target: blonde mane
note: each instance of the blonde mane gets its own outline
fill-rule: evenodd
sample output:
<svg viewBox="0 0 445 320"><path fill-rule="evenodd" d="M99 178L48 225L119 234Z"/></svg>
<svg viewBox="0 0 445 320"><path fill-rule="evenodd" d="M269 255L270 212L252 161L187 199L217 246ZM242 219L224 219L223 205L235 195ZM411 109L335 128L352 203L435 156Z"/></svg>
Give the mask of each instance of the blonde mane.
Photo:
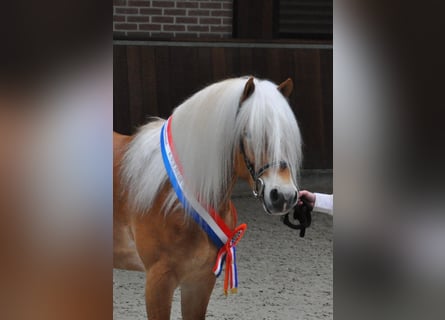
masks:
<svg viewBox="0 0 445 320"><path fill-rule="evenodd" d="M289 165L296 185L297 175L301 162L301 139L297 122L286 100L277 88L276 84L266 80L254 79L255 91L240 107L239 103L247 77L225 80L211 85L196 93L175 109L172 115L172 137L190 194L199 195L201 201L215 208L219 207L227 192L233 176L234 155L238 150L242 137L249 136L249 147L257 160L266 155L269 161L285 160ZM165 121L159 118L139 129L124 156L122 176L123 182L127 187L129 200L139 212L147 212L152 206L156 196L168 179L160 151L160 130ZM168 212L175 204L176 196L172 189L165 203L165 208ZM257 169L261 164L256 162Z"/></svg>

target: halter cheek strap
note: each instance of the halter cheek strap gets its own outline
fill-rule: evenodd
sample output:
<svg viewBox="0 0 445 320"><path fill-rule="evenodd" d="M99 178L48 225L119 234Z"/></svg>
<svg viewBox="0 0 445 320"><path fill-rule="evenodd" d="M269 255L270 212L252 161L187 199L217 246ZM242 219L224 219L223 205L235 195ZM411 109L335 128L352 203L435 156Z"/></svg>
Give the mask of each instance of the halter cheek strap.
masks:
<svg viewBox="0 0 445 320"><path fill-rule="evenodd" d="M274 162L268 163L263 166L256 172L255 171L254 166L249 159L245 151L243 140L241 140L240 145L240 149L244 159L245 164L254 182L254 188L252 191L254 196L259 199L263 198L264 194L264 181L261 177L269 168L278 167L281 169L284 169L288 167L287 162L283 160Z"/></svg>

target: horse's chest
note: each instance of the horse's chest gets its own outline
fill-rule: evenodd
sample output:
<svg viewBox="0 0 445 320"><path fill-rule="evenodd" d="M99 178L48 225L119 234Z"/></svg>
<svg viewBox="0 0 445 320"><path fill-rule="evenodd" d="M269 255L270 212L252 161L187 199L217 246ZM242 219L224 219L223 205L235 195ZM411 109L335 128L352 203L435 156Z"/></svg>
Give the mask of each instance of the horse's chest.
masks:
<svg viewBox="0 0 445 320"><path fill-rule="evenodd" d="M216 258L217 250L213 243L211 241L206 233L202 229L195 225L192 229L193 236L189 239L191 240L187 248L188 253L189 251L189 263L195 266L200 266L214 262Z"/></svg>
<svg viewBox="0 0 445 320"><path fill-rule="evenodd" d="M206 234L196 226L189 229L183 229L182 232L176 234L175 245L169 247L170 252L169 257L174 260L173 266L175 264L177 274L180 279L192 279L196 277L200 277L203 273L208 274L212 274L212 269L216 260L217 250Z"/></svg>
<svg viewBox="0 0 445 320"><path fill-rule="evenodd" d="M162 261L171 267L175 269L180 278L191 276L197 272L207 271L211 273L216 259L217 249L206 233L193 221L184 219L184 213L179 210L165 216L160 212L151 212L147 215L143 216L139 216L140 221L134 225L138 245L138 251L147 268L148 267Z"/></svg>

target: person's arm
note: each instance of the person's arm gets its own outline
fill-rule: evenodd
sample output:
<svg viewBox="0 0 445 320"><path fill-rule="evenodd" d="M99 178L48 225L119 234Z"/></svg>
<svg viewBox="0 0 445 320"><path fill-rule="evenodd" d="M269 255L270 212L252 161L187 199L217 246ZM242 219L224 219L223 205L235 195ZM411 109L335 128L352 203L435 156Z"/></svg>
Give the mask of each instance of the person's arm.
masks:
<svg viewBox="0 0 445 320"><path fill-rule="evenodd" d="M333 194L314 193L315 197L315 202L314 206L313 211L325 213L331 215L333 215Z"/></svg>

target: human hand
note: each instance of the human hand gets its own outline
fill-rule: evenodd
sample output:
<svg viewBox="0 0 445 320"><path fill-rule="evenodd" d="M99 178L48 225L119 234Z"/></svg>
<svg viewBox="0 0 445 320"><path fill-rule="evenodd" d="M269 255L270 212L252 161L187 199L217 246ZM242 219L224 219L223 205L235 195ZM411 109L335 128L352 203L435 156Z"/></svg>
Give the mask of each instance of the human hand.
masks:
<svg viewBox="0 0 445 320"><path fill-rule="evenodd" d="M316 195L306 190L303 190L299 191L299 198L297 202L297 206L300 207L304 204L312 211L314 207L316 198Z"/></svg>

